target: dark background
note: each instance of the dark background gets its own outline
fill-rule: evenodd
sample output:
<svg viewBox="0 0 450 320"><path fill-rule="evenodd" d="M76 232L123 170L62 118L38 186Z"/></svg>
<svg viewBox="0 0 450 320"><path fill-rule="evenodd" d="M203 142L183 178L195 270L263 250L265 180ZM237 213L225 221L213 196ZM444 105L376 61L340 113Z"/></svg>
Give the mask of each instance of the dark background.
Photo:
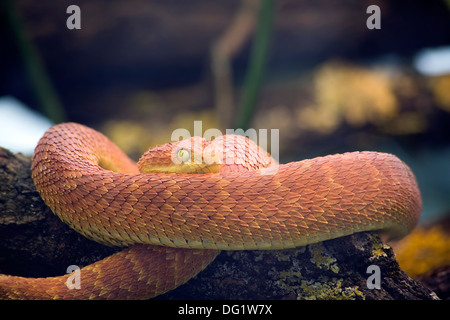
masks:
<svg viewBox="0 0 450 320"><path fill-rule="evenodd" d="M0 96L12 96L56 122L73 121L85 124L104 132L136 160L149 146L169 141L172 130L179 128L193 129L193 120L203 120L203 130L213 127L221 129L232 128L245 93L242 89L247 71L255 32L251 31L230 57L232 86L231 103L225 108L218 106L218 92L213 84L217 76L212 67L212 48L228 30L244 2L235 0L221 1L192 0L188 1L10 1L2 0L0 24ZM332 153L356 150L374 150L394 153L410 165L417 176L424 200L424 218L435 219L448 214L450 206L450 82L448 74L422 76L414 67L414 58L425 48L448 46L450 42L450 7L447 1L311 1L275 0L267 66L249 126L253 128L280 129L280 161L285 162ZM66 26L67 6L77 4L81 10L81 30L69 30ZM381 30L368 30L366 8L374 3L381 8Z"/></svg>

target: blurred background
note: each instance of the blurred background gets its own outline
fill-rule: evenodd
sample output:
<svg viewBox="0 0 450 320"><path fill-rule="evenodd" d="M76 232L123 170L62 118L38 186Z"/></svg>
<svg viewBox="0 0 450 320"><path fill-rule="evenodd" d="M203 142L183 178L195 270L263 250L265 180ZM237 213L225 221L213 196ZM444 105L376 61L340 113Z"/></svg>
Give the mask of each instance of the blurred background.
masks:
<svg viewBox="0 0 450 320"><path fill-rule="evenodd" d="M279 129L280 163L334 153L358 150L370 150L394 153L411 166L418 179L424 202L422 225L448 220L450 212L450 1L362 0L316 1L285 0L169 1L128 0L66 1L1 0L0 37L0 146L31 156L38 139L50 125L64 121L74 121L88 125L106 134L136 161L149 146L169 142L174 129L185 128L193 132L194 120L202 120L203 131L209 128L232 128ZM449 237L431 241L439 244L438 255L450 264ZM379 29L368 29L368 22L376 22L367 9L371 4L380 7ZM66 12L70 5L78 5L80 21L76 21L75 11ZM81 29L70 29L78 23Z"/></svg>

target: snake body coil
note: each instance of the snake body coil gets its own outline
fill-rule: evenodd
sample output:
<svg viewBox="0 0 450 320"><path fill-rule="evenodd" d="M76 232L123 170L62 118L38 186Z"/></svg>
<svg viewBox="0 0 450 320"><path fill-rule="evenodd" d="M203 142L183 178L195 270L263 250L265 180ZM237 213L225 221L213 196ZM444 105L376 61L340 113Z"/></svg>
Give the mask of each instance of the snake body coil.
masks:
<svg viewBox="0 0 450 320"><path fill-rule="evenodd" d="M0 296L11 298L148 298L165 292L185 282L212 261L220 250L265 249L291 248L363 231L379 230L393 237L402 237L415 226L421 211L421 198L415 178L407 165L393 155L373 152L357 152L334 155L280 165L271 171L273 162L257 149L255 157L246 158L243 165L220 166L216 172L195 174L179 173L141 173L133 162L103 135L82 125L70 123L55 126L46 132L36 148L33 159L32 174L36 187L46 204L67 224L90 239L109 245L133 246L81 270L82 280L85 285L81 290L68 290L64 284L68 276L43 279L31 279L0 275ZM161 158L169 156L174 145L167 145L166 149L160 147ZM234 143L235 153L240 153L235 139ZM206 142L202 142L202 149L211 146ZM247 146L254 148L246 139Z"/></svg>

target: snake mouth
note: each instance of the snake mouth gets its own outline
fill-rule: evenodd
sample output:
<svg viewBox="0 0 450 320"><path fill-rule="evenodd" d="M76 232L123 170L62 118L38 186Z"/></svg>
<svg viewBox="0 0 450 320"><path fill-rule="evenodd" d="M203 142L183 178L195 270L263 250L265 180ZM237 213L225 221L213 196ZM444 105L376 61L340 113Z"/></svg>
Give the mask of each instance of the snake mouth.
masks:
<svg viewBox="0 0 450 320"><path fill-rule="evenodd" d="M142 173L174 173L181 174L179 173L195 174L214 173L218 173L220 169L220 165L216 164L208 164L203 163L199 164L184 164L156 165L141 167L140 169Z"/></svg>

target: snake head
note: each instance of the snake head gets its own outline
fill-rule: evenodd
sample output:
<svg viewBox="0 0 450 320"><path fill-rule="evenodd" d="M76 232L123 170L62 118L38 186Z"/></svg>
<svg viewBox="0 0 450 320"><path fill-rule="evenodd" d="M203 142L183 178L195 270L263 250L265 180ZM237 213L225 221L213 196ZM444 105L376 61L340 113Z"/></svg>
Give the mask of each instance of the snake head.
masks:
<svg viewBox="0 0 450 320"><path fill-rule="evenodd" d="M196 136L183 140L160 145L150 149L141 157L138 163L139 170L144 173L198 173L241 172L269 167L277 162L264 150L255 143L246 137L237 135L224 135L208 142L204 139Z"/></svg>
<svg viewBox="0 0 450 320"><path fill-rule="evenodd" d="M198 173L219 172L218 168L215 163L205 162L203 158L203 152L205 145L209 143L203 138L196 136L179 141L169 143L151 148L146 152L142 156L137 164L140 171L144 173Z"/></svg>

